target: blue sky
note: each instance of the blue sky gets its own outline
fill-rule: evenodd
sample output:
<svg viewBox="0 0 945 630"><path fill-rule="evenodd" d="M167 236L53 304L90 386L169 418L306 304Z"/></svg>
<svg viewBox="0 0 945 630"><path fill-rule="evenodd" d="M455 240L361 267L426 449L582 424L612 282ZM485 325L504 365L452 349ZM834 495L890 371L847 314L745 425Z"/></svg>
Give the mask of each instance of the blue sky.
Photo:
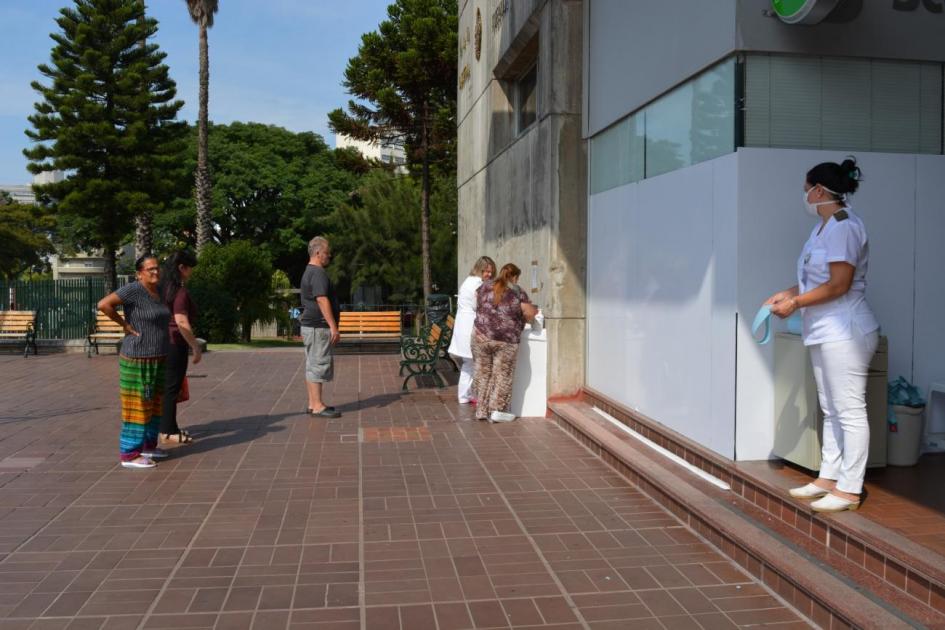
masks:
<svg viewBox="0 0 945 630"><path fill-rule="evenodd" d="M387 0L220 0L220 9L209 35L210 59L210 119L216 122L253 121L277 125L296 131L316 131L333 147L333 137L327 130L327 112L346 104L349 98L341 84L347 60L356 53L361 34L374 30L386 16ZM72 3L67 0L0 0L0 24L4 25L0 46L0 184L28 183L31 179L21 152L28 142L24 133L37 96L28 84L40 77L36 66L47 61L53 43L48 34L58 28L54 21L60 8ZM160 22L156 40L167 55L166 62L178 87L178 97L186 102L180 117L193 122L197 115L198 32L189 17L184 0L147 0L149 14Z"/></svg>

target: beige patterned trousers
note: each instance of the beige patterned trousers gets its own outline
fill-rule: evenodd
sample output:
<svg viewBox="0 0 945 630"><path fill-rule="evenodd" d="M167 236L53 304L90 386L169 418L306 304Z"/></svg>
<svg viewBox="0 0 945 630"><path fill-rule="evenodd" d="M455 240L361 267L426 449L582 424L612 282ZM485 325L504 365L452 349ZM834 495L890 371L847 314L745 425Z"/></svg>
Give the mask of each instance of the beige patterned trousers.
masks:
<svg viewBox="0 0 945 630"><path fill-rule="evenodd" d="M519 344L491 340L477 332L473 334L472 352L475 365L474 387L478 400L475 414L477 419L488 419L493 411L506 411L509 407L512 391L515 365Z"/></svg>

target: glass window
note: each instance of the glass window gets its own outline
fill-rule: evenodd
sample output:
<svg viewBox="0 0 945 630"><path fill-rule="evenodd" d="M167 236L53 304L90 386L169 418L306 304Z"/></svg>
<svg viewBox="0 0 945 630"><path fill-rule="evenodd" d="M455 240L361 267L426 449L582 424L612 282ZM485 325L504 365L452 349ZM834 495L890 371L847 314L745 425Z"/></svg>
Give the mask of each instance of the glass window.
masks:
<svg viewBox="0 0 945 630"><path fill-rule="evenodd" d="M734 151L734 58L714 67L655 101L644 109L646 146L645 175L651 177L723 155Z"/></svg>
<svg viewBox="0 0 945 630"><path fill-rule="evenodd" d="M770 64L771 79L770 84L770 146L792 148L820 147L820 125L811 125L810 121L820 121L821 109L821 81L818 60L799 58L773 57Z"/></svg>
<svg viewBox="0 0 945 630"><path fill-rule="evenodd" d="M745 83L745 146L804 148L922 153L942 153L942 64L861 59L805 57L752 54L747 57Z"/></svg>
<svg viewBox="0 0 945 630"><path fill-rule="evenodd" d="M592 194L643 179L644 171L644 142L642 116L629 116L591 139L590 144L590 188Z"/></svg>
<svg viewBox="0 0 945 630"><path fill-rule="evenodd" d="M618 186L678 169L732 152L735 148L735 61L734 57L715 66L592 138L590 142L590 189L592 194Z"/></svg>
<svg viewBox="0 0 945 630"><path fill-rule="evenodd" d="M517 133L521 133L537 120L537 74L538 68L537 63L516 82L516 125Z"/></svg>

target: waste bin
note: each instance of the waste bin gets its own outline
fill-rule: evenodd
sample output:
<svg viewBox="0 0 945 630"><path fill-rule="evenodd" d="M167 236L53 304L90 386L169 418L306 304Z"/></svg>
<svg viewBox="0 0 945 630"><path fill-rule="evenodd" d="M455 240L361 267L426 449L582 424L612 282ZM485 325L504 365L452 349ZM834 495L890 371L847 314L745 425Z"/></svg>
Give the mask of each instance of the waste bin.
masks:
<svg viewBox="0 0 945 630"><path fill-rule="evenodd" d="M451 300L449 295L443 294L430 294L427 299L426 310L427 324L438 324L445 320L451 309Z"/></svg>
<svg viewBox="0 0 945 630"><path fill-rule="evenodd" d="M891 410L895 418L895 423L890 422L890 429L887 442L887 464L897 466L912 466L916 464L921 453L921 443L924 411L925 407L913 407L901 405L892 405Z"/></svg>

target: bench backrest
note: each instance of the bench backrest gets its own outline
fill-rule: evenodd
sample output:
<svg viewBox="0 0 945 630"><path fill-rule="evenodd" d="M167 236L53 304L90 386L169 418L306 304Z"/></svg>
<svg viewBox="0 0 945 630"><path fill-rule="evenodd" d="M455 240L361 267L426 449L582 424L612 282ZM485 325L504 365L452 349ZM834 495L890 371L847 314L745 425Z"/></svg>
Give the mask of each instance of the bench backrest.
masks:
<svg viewBox="0 0 945 630"><path fill-rule="evenodd" d="M123 333L123 328L113 321L106 315L100 311L98 311L95 326L95 333Z"/></svg>
<svg viewBox="0 0 945 630"><path fill-rule="evenodd" d="M439 324L431 324L427 338L427 344L432 347L436 347L445 339L444 328Z"/></svg>
<svg viewBox="0 0 945 630"><path fill-rule="evenodd" d="M399 311L377 311L373 312L345 311L340 314L339 329L340 333L387 333L398 336L401 332L401 316Z"/></svg>
<svg viewBox="0 0 945 630"><path fill-rule="evenodd" d="M0 331L14 333L25 333L33 329L36 315L35 311L0 311Z"/></svg>

